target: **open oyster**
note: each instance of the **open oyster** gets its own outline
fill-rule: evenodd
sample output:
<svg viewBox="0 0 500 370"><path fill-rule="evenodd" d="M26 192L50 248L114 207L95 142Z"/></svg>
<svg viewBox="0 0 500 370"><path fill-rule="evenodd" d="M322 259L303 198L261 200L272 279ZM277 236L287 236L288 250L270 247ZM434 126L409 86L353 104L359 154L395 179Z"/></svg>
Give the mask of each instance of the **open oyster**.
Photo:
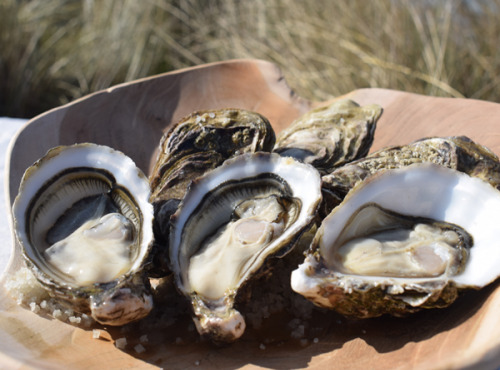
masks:
<svg viewBox="0 0 500 370"><path fill-rule="evenodd" d="M91 144L78 144L71 146L61 146L50 150L47 154L26 170L13 205L13 215L16 237L22 248L24 259L36 278L51 296L78 312L89 313L99 323L111 325L121 325L141 318L148 314L152 307L149 282L143 271L153 238L152 228L153 210L148 201L150 192L148 180L129 157L108 147Z"/></svg>
<svg viewBox="0 0 500 370"><path fill-rule="evenodd" d="M218 342L230 342L240 337L246 328L242 315L234 307L236 297L252 276L267 270L270 256L280 257L286 254L302 234L313 222L321 197L319 173L311 166L271 153L243 154L227 161L223 165L207 173L192 183L177 212L173 217L170 238L170 260L179 290L191 300L198 332Z"/></svg>
<svg viewBox="0 0 500 370"><path fill-rule="evenodd" d="M372 144L377 121L382 113L382 109L379 105L373 104L361 107L352 100L344 99L333 102L327 106L319 107L308 112L296 120L286 129L278 135L274 151L284 156L290 156L316 167L323 175L329 173L335 168L351 161L366 156Z"/></svg>
<svg viewBox="0 0 500 370"><path fill-rule="evenodd" d="M321 306L331 308L345 315L359 317L372 317L387 313L401 315L424 308L445 307L454 301L460 289L469 288L480 288L494 281L500 274L500 250L498 246L498 228L497 221L500 215L500 192L485 181L448 168L427 163L412 165L405 168L385 171L369 177L355 187L321 224L304 262L292 274L292 289Z"/></svg>

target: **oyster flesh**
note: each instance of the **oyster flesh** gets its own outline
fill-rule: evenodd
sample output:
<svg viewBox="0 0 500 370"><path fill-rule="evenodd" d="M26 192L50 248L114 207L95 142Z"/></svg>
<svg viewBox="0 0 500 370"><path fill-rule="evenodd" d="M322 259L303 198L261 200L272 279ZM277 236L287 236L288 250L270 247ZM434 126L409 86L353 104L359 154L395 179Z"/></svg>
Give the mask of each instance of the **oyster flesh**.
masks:
<svg viewBox="0 0 500 370"><path fill-rule="evenodd" d="M500 251L497 247L499 235L497 221L500 215L500 192L485 181L445 167L427 163L381 172L368 177L348 193L343 202L324 219L315 236L304 262L292 273L291 288L320 306L331 308L345 315L362 318L377 316L388 313L398 316L424 308L445 307L453 302L462 288L480 288L494 281L500 274Z"/></svg>
<svg viewBox="0 0 500 370"><path fill-rule="evenodd" d="M245 329L245 323L241 314L234 308L235 300L245 284L253 277L269 268L271 256L282 257L290 250L301 234L311 226L321 197L319 173L311 166L272 153L255 153L242 155L228 160L221 166L193 181L172 221L170 237L170 260L179 290L191 300L196 325L200 334L218 342L231 342L240 337Z"/></svg>
<svg viewBox="0 0 500 370"><path fill-rule="evenodd" d="M110 325L121 325L141 318L148 314L152 307L149 281L143 272L153 239L152 225L153 209L148 200L150 192L147 178L126 155L105 146L86 143L54 148L25 171L12 209L16 238L21 246L24 259L36 278L49 294L77 312L89 314L100 323Z"/></svg>
<svg viewBox="0 0 500 370"><path fill-rule="evenodd" d="M284 156L290 156L316 167L323 175L329 173L335 168L351 161L366 156L372 144L377 121L382 113L382 109L379 105L373 104L361 107L352 100L344 99L333 102L329 105L313 109L296 120L286 129L278 135L274 151Z"/></svg>

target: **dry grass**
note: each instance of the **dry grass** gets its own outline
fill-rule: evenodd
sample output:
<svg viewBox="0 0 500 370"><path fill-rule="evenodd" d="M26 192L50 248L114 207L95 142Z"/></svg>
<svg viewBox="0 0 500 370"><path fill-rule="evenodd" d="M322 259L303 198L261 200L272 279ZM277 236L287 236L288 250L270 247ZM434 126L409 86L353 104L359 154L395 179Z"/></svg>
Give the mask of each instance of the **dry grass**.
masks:
<svg viewBox="0 0 500 370"><path fill-rule="evenodd" d="M114 84L170 70L202 63L235 58L260 58L275 62L282 68L289 83L300 95L313 100L322 100L363 87L382 87L440 96L467 97L500 102L500 54L498 50L500 34L500 1L418 0L335 0L252 0L144 0L0 0L0 115L30 117L52 107Z"/></svg>

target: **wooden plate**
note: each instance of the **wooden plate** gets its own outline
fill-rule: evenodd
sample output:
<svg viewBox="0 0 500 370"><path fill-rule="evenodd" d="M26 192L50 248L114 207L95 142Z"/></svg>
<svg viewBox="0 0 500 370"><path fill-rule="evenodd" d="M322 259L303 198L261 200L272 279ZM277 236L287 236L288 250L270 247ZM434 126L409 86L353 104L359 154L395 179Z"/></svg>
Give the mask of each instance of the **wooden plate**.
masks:
<svg viewBox="0 0 500 370"><path fill-rule="evenodd" d="M496 282L481 291L467 293L447 309L427 311L402 319L387 317L358 321L343 321L332 324L317 339L300 345L285 343L263 347L258 339L248 337L230 346L218 348L203 342L145 344L146 352L138 353L129 346L123 350L116 348L113 341L124 334L104 330L101 339L92 339L92 331L80 329L49 318L40 316L20 307L1 288L0 295L0 363L7 367L36 368L224 368L256 367L267 368L317 368L384 369L389 368L412 369L481 367L492 368L500 365L500 290ZM125 84L96 93L36 117L27 124L11 145L6 175L8 205L12 205L23 171L49 149L57 145L88 141L111 146L126 153L147 173L151 169L161 135L174 122L195 110L201 109L231 107L254 110L268 117L278 133L294 119L319 103L309 102L297 96L290 90L276 66L263 61L240 60L212 64L173 72ZM402 144L428 136L466 135L500 154L500 105L482 101L431 97L381 89L360 89L346 95L361 104L378 103L385 109L379 121L372 150L389 145ZM13 245L13 256L2 282L21 266L19 246Z"/></svg>

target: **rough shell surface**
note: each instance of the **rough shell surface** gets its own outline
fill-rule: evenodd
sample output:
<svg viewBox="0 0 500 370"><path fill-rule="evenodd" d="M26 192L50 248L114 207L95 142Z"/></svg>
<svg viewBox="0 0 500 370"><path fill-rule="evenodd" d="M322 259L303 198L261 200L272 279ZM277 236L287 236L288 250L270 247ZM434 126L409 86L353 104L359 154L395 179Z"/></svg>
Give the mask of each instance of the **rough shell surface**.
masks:
<svg viewBox="0 0 500 370"><path fill-rule="evenodd" d="M432 163L454 169L482 179L488 182L493 186L500 188L500 162L497 156L487 148L474 142L466 137L458 137L430 138L425 138L403 146L395 146L384 148L361 159L354 161L336 169L330 174L323 176L324 207L326 215L338 204L353 187L372 174L385 170L405 167L417 163Z"/></svg>
<svg viewBox="0 0 500 370"><path fill-rule="evenodd" d="M296 120L286 129L278 135L274 151L286 156L290 156L316 167L323 175L329 173L335 168L352 161L365 156L368 152L373 141L377 121L382 113L382 108L375 104L361 107L352 100L338 100L327 106L315 108Z"/></svg>

